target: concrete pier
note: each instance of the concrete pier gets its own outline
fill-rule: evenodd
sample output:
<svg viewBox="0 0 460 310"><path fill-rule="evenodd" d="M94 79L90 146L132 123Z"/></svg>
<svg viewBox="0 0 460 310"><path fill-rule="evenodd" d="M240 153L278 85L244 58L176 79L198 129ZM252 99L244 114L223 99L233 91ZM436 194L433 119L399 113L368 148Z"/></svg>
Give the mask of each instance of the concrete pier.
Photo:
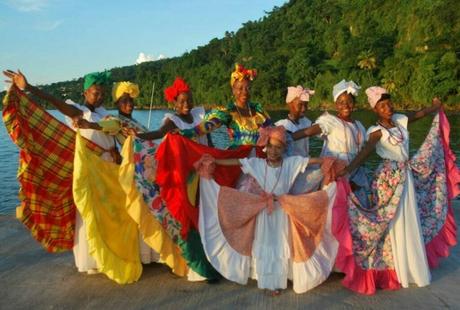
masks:
<svg viewBox="0 0 460 310"><path fill-rule="evenodd" d="M236 309L240 308L263 309L434 309L460 309L460 246L453 247L449 258L443 260L439 268L432 270L432 285L423 288L413 287L396 291L379 291L373 296L365 296L356 294L343 287L340 282L343 275L335 273L323 284L307 293L298 295L293 292L291 286L277 297L270 296L268 292L257 289L256 282L252 280L246 287L222 279L218 284L192 283L173 275L166 266L159 264L144 265L143 275L137 283L121 286L110 280L102 274L92 275L77 272L70 252L62 254L49 254L31 237L27 229L12 216L0 216L0 309L191 309ZM457 222L460 217L460 201L456 200L454 206Z"/></svg>

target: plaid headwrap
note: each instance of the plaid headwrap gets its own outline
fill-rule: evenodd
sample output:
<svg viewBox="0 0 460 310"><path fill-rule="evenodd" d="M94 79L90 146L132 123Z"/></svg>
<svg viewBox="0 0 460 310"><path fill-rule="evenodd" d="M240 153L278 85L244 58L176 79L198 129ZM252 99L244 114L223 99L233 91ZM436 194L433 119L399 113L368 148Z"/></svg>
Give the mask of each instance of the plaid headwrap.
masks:
<svg viewBox="0 0 460 310"><path fill-rule="evenodd" d="M16 216L30 230L32 235L48 252L58 252L72 249L74 241L75 209L72 193L73 164L75 143L75 132L49 114L41 107L35 103L16 87L12 85L4 99L3 119L6 128L12 140L20 149L19 157L18 180L20 185L19 196L21 203L17 209ZM88 147L97 154L102 154L104 150L90 141L85 140Z"/></svg>

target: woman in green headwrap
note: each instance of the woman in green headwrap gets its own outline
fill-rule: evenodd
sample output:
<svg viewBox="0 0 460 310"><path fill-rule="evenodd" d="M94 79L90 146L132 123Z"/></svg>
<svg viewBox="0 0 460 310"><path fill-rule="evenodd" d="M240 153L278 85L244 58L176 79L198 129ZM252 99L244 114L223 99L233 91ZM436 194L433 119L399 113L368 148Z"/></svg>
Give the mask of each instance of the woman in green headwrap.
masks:
<svg viewBox="0 0 460 310"><path fill-rule="evenodd" d="M87 74L84 78L84 104L77 104L72 102L68 104L62 100L50 95L31 85L27 81L24 75L18 69L18 73L8 70L3 72L5 76L9 78L11 83L15 84L19 89L28 91L32 94L50 103L66 116L67 125L76 131L75 123L80 119L85 119L91 122L97 122L105 117L109 114L102 106L105 85L107 85L110 79L110 72L94 73ZM76 214L76 219L74 245L73 249L75 260L75 264L80 272L96 273L98 268L96 261L88 254L88 244L86 234L86 227L78 211ZM90 129L80 129L81 135L102 147L107 151L103 153L102 158L109 161L114 161L118 153L115 147L115 143L114 138L101 131Z"/></svg>

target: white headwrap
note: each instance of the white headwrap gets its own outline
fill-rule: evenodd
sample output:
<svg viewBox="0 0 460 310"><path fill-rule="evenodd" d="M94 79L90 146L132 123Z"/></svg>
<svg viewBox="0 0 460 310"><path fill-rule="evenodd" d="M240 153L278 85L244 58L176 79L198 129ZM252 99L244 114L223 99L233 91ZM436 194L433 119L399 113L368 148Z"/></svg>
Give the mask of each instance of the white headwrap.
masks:
<svg viewBox="0 0 460 310"><path fill-rule="evenodd" d="M288 103L295 99L296 97L300 97L301 102L302 101L309 101L310 95L314 95L315 91L307 88L303 88L303 87L299 85L296 87L288 87L288 92L286 98L286 103Z"/></svg>
<svg viewBox="0 0 460 310"><path fill-rule="evenodd" d="M350 80L351 81L342 80L333 87L333 91L334 103L340 95L345 92L352 95L356 97L358 94L358 90L362 88L359 86L354 82Z"/></svg>

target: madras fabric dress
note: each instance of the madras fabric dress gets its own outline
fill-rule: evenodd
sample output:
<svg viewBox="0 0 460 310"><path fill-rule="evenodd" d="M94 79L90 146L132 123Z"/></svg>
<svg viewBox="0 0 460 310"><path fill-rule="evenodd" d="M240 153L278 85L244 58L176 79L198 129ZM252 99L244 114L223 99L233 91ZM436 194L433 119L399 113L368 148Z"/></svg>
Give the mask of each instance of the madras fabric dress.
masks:
<svg viewBox="0 0 460 310"><path fill-rule="evenodd" d="M49 114L41 107L29 98L25 93L12 85L4 99L3 120L12 140L20 149L19 157L18 180L20 185L19 196L21 203L17 209L16 216L30 231L33 237L49 252L59 252L73 249L74 244L75 222L76 210L72 194L72 180L74 164L75 132ZM102 148L84 138L85 145L95 154L100 155L104 152Z"/></svg>

